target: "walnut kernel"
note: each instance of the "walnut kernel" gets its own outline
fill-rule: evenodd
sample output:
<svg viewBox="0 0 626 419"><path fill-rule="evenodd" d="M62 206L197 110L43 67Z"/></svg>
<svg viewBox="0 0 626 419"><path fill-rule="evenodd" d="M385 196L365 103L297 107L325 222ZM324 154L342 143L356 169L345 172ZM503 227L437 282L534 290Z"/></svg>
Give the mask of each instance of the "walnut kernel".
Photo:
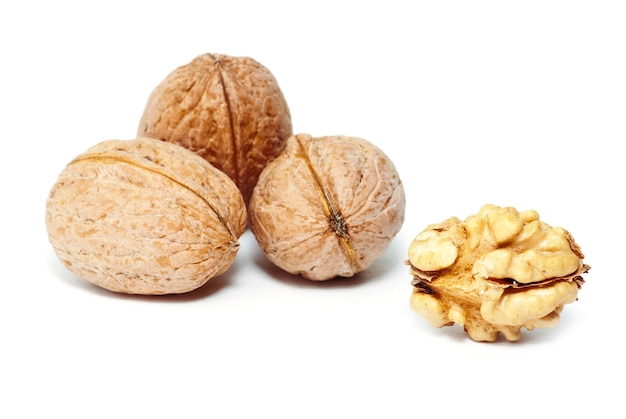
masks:
<svg viewBox="0 0 626 419"><path fill-rule="evenodd" d="M462 221L455 217L429 226L415 237L410 245L408 253L414 288L411 298L411 307L428 319L433 326L442 327L456 323L462 325L471 338L478 341L495 341L501 332L507 340L513 341L521 339L521 328L552 327L558 323L563 306L576 300L579 289L584 282L581 276L591 268L583 262L584 256L568 231L559 227L554 228L539 219L538 213L533 210L519 212L513 208L485 205L475 214Z"/></svg>
<svg viewBox="0 0 626 419"><path fill-rule="evenodd" d="M227 174L238 186L247 202L260 173L268 161L276 157L284 148L286 140L292 133L291 118L287 103L275 78L266 67L248 57L235 57L219 54L203 54L173 71L153 90L148 99L138 127L138 137L150 137L175 143L193 151Z"/></svg>
<svg viewBox="0 0 626 419"><path fill-rule="evenodd" d="M105 141L90 148L67 165L50 191L46 207L46 224L50 243L61 262L79 278L111 291L135 294L155 294L184 293L199 287L231 266L239 247L238 240L246 227L246 208L239 190L229 177L192 152L174 144L143 137L143 139Z"/></svg>
<svg viewBox="0 0 626 419"><path fill-rule="evenodd" d="M289 139L285 151L264 169L253 192L249 207L250 228L269 260L285 271L313 280L327 280L338 276L349 277L368 268L386 249L404 222L405 200L403 186L393 163L380 149L364 139L343 136L313 137L306 134L298 134Z"/></svg>

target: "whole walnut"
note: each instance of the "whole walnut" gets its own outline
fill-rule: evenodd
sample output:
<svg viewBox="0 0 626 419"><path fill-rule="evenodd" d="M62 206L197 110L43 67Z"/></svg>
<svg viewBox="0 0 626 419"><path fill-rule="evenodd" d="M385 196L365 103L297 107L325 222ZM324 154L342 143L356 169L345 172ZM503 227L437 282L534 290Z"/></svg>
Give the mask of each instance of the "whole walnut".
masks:
<svg viewBox="0 0 626 419"><path fill-rule="evenodd" d="M241 193L229 177L192 152L174 144L146 138L130 140L111 140L95 145L69 163L60 174L47 199L45 219L50 243L61 262L79 278L111 291L134 294L164 294L188 292L206 283L209 279L226 271L232 264L239 248L238 239L246 228L246 209Z"/></svg>
<svg viewBox="0 0 626 419"><path fill-rule="evenodd" d="M584 282L582 275L591 268L583 262L584 256L569 232L559 227L552 227L539 219L539 214L533 210L518 212L515 208L485 205L475 214L462 221L454 216L441 223L430 225L413 240L408 250L410 270L414 278L410 307L426 317L433 326L438 327L460 324L472 339L479 341L495 341L501 332L508 341L520 340L522 327L528 329L552 327L558 323L563 306L576 300L579 290Z"/></svg>
<svg viewBox="0 0 626 419"><path fill-rule="evenodd" d="M219 54L203 54L170 73L150 94L138 127L137 137L149 137L176 143L196 153L227 174L239 187L247 204L260 173L267 163L278 155L284 148L286 140L292 133L292 123L289 108L277 81L267 68L250 57L235 57Z"/></svg>
<svg viewBox="0 0 626 419"><path fill-rule="evenodd" d="M368 268L386 249L403 224L405 207L405 196L403 186L393 163L380 149L364 139L344 136L313 137L306 134L299 134L289 138L285 151L264 169L253 192L249 207L250 228L269 260L285 271L313 280L327 280L338 276L349 277Z"/></svg>

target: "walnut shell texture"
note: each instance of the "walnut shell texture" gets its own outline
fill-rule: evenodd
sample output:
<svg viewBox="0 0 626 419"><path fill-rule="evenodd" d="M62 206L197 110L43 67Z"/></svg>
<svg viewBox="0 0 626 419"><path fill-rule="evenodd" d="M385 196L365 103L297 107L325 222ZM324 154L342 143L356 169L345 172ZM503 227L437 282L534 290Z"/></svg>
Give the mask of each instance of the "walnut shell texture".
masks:
<svg viewBox="0 0 626 419"><path fill-rule="evenodd" d="M69 163L60 174L49 194L46 205L46 224L50 243L61 262L79 278L111 291L133 294L167 294L188 292L201 286L211 278L224 272L231 266L239 248L238 240L246 228L246 209L241 193L229 177L192 152L174 144L147 138L130 140L110 140L95 145Z"/></svg>
<svg viewBox="0 0 626 419"><path fill-rule="evenodd" d="M247 203L260 173L267 163L281 153L288 137L292 135L292 125L290 113L286 100L275 78L268 69L250 57L235 57L219 54L203 54L170 73L150 94L138 127L137 137L149 137L176 143L196 153L227 174L238 185Z"/></svg>
<svg viewBox="0 0 626 419"><path fill-rule="evenodd" d="M391 160L378 148L364 139L344 136L313 137L306 134L298 134L289 139L285 151L264 169L254 190L249 207L250 228L269 260L285 271L313 280L327 280L338 276L349 277L368 268L387 248L404 223L405 195L400 178Z"/></svg>

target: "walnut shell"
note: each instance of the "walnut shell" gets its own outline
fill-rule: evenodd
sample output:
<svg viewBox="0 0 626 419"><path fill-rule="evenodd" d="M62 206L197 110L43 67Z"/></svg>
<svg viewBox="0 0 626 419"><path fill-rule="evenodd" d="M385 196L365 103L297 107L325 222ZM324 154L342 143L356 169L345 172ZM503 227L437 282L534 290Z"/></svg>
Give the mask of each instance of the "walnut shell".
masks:
<svg viewBox="0 0 626 419"><path fill-rule="evenodd" d="M246 209L240 192L230 178L195 154L177 145L147 138L131 140L111 140L95 145L69 163L60 174L47 199L46 222L50 243L61 262L73 273L86 281L111 291L134 294L163 294L188 292L201 286L211 278L224 272L231 266L239 248L238 239L246 228Z"/></svg>
<svg viewBox="0 0 626 419"><path fill-rule="evenodd" d="M312 280L327 280L338 276L349 277L368 268L386 249L403 224L405 207L405 196L403 186L393 163L380 149L363 139L343 136L333 136L314 138L304 133L290 137L284 152L266 167L262 173L252 195L249 207L250 228L269 260L284 270Z"/></svg>
<svg viewBox="0 0 626 419"><path fill-rule="evenodd" d="M238 185L247 203L260 173L268 161L276 157L284 149L287 138L292 134L292 124L288 105L276 80L269 70L250 57L234 57L218 54L204 54L171 72L150 94L138 127L138 137L149 137L176 143L196 153L227 174Z"/></svg>
<svg viewBox="0 0 626 419"><path fill-rule="evenodd" d="M513 208L485 205L475 214L462 221L454 216L441 223L430 225L411 242L408 253L414 289L411 298L411 307L428 319L433 326L438 327L460 324L472 339L478 341L495 341L501 332L508 341L515 341L521 339L521 328L531 329L557 326L564 305L574 302L584 281L581 276L591 268L583 262L584 255L568 231L559 227L552 227L539 219L539 214L533 210L519 212Z"/></svg>

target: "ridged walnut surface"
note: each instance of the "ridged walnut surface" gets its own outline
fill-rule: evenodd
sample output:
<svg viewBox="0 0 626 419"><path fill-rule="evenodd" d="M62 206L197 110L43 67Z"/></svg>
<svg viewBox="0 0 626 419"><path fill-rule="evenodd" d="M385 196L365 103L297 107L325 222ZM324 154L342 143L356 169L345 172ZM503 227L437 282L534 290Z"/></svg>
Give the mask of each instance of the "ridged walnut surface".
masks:
<svg viewBox="0 0 626 419"><path fill-rule="evenodd" d="M471 338L478 341L495 341L501 332L507 340L514 341L521 339L521 328L529 329L551 327L558 323L563 306L576 300L579 289L584 282L581 275L589 270L589 266L583 263L583 254L569 232L559 227L552 227L539 219L538 213L533 210L519 212L513 208L485 205L475 214L462 221L455 217L429 226L414 239L409 248L409 262L414 280L410 306L425 317L436 328L456 323L462 325Z"/></svg>
<svg viewBox="0 0 626 419"><path fill-rule="evenodd" d="M292 133L292 123L287 103L277 81L267 68L251 58L212 54L204 54L171 72L154 90L149 97L139 124L137 137L149 137L176 143L196 153L227 174L238 185L247 203L260 173L268 161L276 157L284 148L286 140Z"/></svg>
<svg viewBox="0 0 626 419"><path fill-rule="evenodd" d="M100 287L117 292L136 294L155 294L184 293L200 287L211 278L224 272L232 263L239 248L238 239L244 232L246 223L246 210L241 194L231 179L197 155L177 145L150 139L110 140L93 146L67 165L52 188L47 201L46 222L50 242L62 263L77 276Z"/></svg>
<svg viewBox="0 0 626 419"><path fill-rule="evenodd" d="M341 136L334 136L314 138L303 133L289 138L286 150L263 171L250 201L250 227L265 254L276 265L286 271L313 280L327 280L338 276L349 277L368 268L386 249L404 222L405 198L403 187L393 163L380 149L363 139Z"/></svg>

